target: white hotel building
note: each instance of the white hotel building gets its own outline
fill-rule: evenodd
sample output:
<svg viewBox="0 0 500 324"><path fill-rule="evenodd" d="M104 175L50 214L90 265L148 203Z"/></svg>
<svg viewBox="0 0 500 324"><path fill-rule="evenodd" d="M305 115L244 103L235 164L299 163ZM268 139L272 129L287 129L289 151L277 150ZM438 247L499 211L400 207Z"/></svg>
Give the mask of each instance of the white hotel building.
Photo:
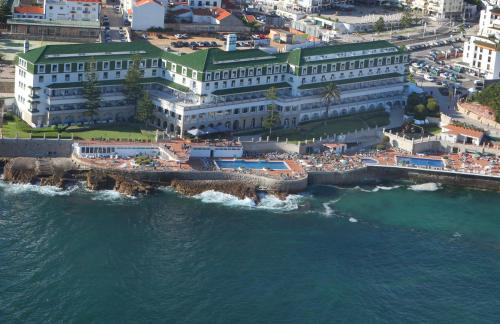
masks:
<svg viewBox="0 0 500 324"><path fill-rule="evenodd" d="M195 128L207 131L235 130L260 128L267 113L266 108L271 102L266 96L266 92L271 86L277 89L278 97L274 102L280 112L280 121L283 127L294 127L303 122L325 117L326 110L321 95L324 86L330 82L335 82L341 91L341 98L328 109L330 117L378 109L388 109L404 107L407 98L405 75L405 66L408 61L408 54L385 40L361 43L327 46L296 50L286 53L271 54L258 49L226 51L214 48L187 54L167 52L145 42L68 45L48 45L18 54L16 66L15 94L18 114L29 124L34 127L58 124L77 124L88 123L83 92L86 66L94 59L97 63L99 85L102 90L102 101L97 121L106 122L125 120L134 114L134 109L125 98L123 81L134 54L140 56L143 88L148 91L156 106L154 125L171 133L180 134Z"/></svg>
<svg viewBox="0 0 500 324"><path fill-rule="evenodd" d="M484 74L485 80L496 80L500 79L500 8L496 7L488 6L486 9L481 11L478 34L470 37L464 44L464 52L463 59L464 67L471 70Z"/></svg>

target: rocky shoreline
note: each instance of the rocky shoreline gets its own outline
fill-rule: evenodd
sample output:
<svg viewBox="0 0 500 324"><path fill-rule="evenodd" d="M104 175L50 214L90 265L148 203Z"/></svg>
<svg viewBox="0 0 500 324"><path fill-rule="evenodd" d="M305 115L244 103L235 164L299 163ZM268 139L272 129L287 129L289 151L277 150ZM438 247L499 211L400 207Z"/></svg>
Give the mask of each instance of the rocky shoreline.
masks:
<svg viewBox="0 0 500 324"><path fill-rule="evenodd" d="M64 189L78 181L84 181L87 188L94 191L101 190L113 190L128 196L134 196L150 194L161 186L170 186L176 191L187 196L193 196L209 190L226 193L242 199L249 198L258 203L259 199L259 188L255 185L238 181L224 180L183 180L175 179L168 181L152 183L138 180L124 172L89 169L81 169L69 159L63 158L46 159L19 157L18 158L4 159L0 160L0 166L3 166L3 180L10 183L39 185L44 186L53 186ZM286 198L286 194L280 193L272 193L281 198Z"/></svg>

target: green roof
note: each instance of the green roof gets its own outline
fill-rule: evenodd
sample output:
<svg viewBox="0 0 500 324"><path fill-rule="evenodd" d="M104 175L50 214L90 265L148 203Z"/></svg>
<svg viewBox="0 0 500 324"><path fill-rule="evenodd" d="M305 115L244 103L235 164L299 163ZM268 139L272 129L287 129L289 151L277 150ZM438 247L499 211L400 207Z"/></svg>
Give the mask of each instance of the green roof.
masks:
<svg viewBox="0 0 500 324"><path fill-rule="evenodd" d="M30 62L35 64L46 63L58 63L82 61L90 60L92 58L97 60L130 59L133 54L138 53L142 58L155 57L160 57L163 50L147 42L113 42L111 43L94 43L62 45L47 45L33 49L25 53L18 54L19 57L25 59ZM69 57L66 55L73 55Z"/></svg>
<svg viewBox="0 0 500 324"><path fill-rule="evenodd" d="M248 66L263 65L273 63L286 63L287 59L287 53L271 54L258 49L254 49L230 51L226 51L216 48L210 48L187 54L178 54L170 52L164 52L163 57L168 60L198 71L214 70Z"/></svg>
<svg viewBox="0 0 500 324"><path fill-rule="evenodd" d="M299 89L302 90L318 88L321 88L332 82L338 85L355 83L368 81L388 79L389 78L399 77L403 77L404 75L397 73L387 73L389 74L374 75L356 78L339 80L333 81L321 82L319 83L307 84L299 86Z"/></svg>
<svg viewBox="0 0 500 324"><path fill-rule="evenodd" d="M293 65L300 65L305 62L304 57L319 55L331 54L345 52L368 50L376 49L381 48L396 48L399 52L399 48L393 44L387 41L383 40L378 41L364 42L357 43L341 44L330 45L326 46L320 46L312 48L296 49L289 52L288 57L288 62ZM344 59L356 58L354 57L345 57ZM390 53L383 53L387 55ZM313 63L312 61L307 63ZM322 62L320 61L314 61L317 62Z"/></svg>
<svg viewBox="0 0 500 324"><path fill-rule="evenodd" d="M171 81L158 77L154 78L144 78L140 80L140 84L145 84L156 83L164 85L173 89L178 90L184 92L188 92L189 88ZM69 83L58 83L47 86L47 88L52 89L59 89L78 88L82 88L85 84L82 82L73 82ZM118 80L112 80L98 81L97 86L119 85L124 83L123 79Z"/></svg>
<svg viewBox="0 0 500 324"><path fill-rule="evenodd" d="M214 95L227 95L241 93L247 93L260 91L267 90L273 87L277 89L287 88L291 88L291 85L286 82L280 82L282 83L272 84L261 85L248 87L233 88L221 90L217 90L212 93Z"/></svg>

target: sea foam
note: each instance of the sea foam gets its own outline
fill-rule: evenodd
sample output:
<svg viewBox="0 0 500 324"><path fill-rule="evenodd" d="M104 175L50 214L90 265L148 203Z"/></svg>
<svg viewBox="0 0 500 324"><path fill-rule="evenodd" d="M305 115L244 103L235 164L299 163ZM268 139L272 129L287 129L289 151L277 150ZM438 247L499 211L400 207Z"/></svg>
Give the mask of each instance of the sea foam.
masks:
<svg viewBox="0 0 500 324"><path fill-rule="evenodd" d="M74 191L78 189L78 186L74 186L64 189L54 186L44 186L29 184L23 184L7 183L3 181L0 181L0 188L2 188L5 194L15 195L24 193L29 192L35 192L42 195L49 196L68 196Z"/></svg>
<svg viewBox="0 0 500 324"><path fill-rule="evenodd" d="M232 195L212 190L208 190L192 197L200 200L205 203L216 203L231 207L250 208L262 209L278 211L286 211L298 209L301 196L299 195L288 195L286 199L282 200L273 195L265 194L260 195L260 201L257 205L252 199L248 198L241 199Z"/></svg>
<svg viewBox="0 0 500 324"><path fill-rule="evenodd" d="M441 189L441 184L437 183L429 182L431 183L427 183L412 185L408 187L409 190L418 191L436 191L440 189Z"/></svg>

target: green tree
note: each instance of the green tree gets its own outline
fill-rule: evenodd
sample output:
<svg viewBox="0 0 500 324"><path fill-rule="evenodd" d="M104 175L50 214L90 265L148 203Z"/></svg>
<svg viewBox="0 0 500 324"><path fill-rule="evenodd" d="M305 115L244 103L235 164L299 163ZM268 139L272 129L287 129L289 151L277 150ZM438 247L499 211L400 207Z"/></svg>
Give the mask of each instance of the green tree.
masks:
<svg viewBox="0 0 500 324"><path fill-rule="evenodd" d="M409 113L413 113L417 105L422 103L422 99L420 95L414 92L410 94L407 99L407 110Z"/></svg>
<svg viewBox="0 0 500 324"><path fill-rule="evenodd" d="M154 115L153 114L154 106L155 108L153 101L149 98L149 93L145 90L143 95L139 100L137 106L136 114L135 116L136 120L140 121L141 122L147 123L152 121Z"/></svg>
<svg viewBox="0 0 500 324"><path fill-rule="evenodd" d="M0 24L4 24L8 21L7 20L11 14L11 10L7 0L0 0Z"/></svg>
<svg viewBox="0 0 500 324"><path fill-rule="evenodd" d="M125 88L126 92L125 94L128 102L134 105L137 110L137 104L139 99L143 97L143 91L142 86L140 82L141 76L140 64L141 60L139 56L135 55L132 60L132 64L128 68L127 74L124 83Z"/></svg>
<svg viewBox="0 0 500 324"><path fill-rule="evenodd" d="M430 115L435 115L438 111L439 113L439 105L435 99L433 98L429 98L426 105L427 110Z"/></svg>
<svg viewBox="0 0 500 324"><path fill-rule="evenodd" d="M418 104L415 108L415 113L414 115L416 119L421 120L425 119L427 115L426 106L423 104Z"/></svg>
<svg viewBox="0 0 500 324"><path fill-rule="evenodd" d="M413 23L414 19L412 12L409 10L408 10L404 12L400 20L400 25L402 28L406 28L411 27L412 23Z"/></svg>
<svg viewBox="0 0 500 324"><path fill-rule="evenodd" d="M86 110L85 115L90 117L90 121L94 122L95 118L99 113L98 111L100 106L101 96L101 92L98 86L98 81L96 68L97 64L94 58L86 65L86 72L85 70L86 79L83 83L83 96L86 100L85 104Z"/></svg>
<svg viewBox="0 0 500 324"><path fill-rule="evenodd" d="M385 29L385 22L383 18L384 17L380 17L374 24L374 30L378 33L383 32Z"/></svg>
<svg viewBox="0 0 500 324"><path fill-rule="evenodd" d="M329 116L329 108L335 101L340 99L341 94L340 90L334 82L329 82L322 90L321 94L323 103L325 106L325 117L328 118ZM326 124L326 119L325 122Z"/></svg>
<svg viewBox="0 0 500 324"><path fill-rule="evenodd" d="M478 102L481 104L488 106L494 110L496 117L497 122L500 122L500 83L495 83L487 87L479 93L473 97L473 100Z"/></svg>
<svg viewBox="0 0 500 324"><path fill-rule="evenodd" d="M280 122L280 116L278 111L277 110L276 106L275 101L277 98L277 92L275 87L274 86L270 88L269 88L266 93L266 98L270 100L271 100L271 102L267 107L267 109L268 115L264 118L263 123L263 127L269 129L269 136L271 136L272 130L272 128L277 126Z"/></svg>
<svg viewBox="0 0 500 324"><path fill-rule="evenodd" d="M416 81L414 75L411 73L410 72L407 76L407 80L412 83L415 83L416 85Z"/></svg>

